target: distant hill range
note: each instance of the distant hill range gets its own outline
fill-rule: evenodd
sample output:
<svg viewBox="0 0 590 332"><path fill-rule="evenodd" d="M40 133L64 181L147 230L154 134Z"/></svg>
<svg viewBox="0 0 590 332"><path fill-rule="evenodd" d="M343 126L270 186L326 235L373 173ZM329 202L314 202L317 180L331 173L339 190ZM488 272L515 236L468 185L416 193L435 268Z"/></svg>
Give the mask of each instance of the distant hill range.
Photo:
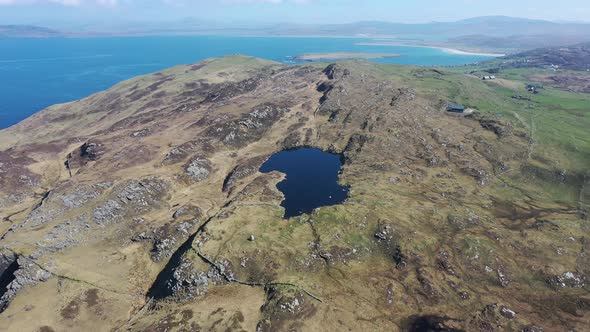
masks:
<svg viewBox="0 0 590 332"><path fill-rule="evenodd" d="M418 24L411 24L380 22L361 22L346 24L302 25L276 25L273 29L276 34L288 33L293 34L350 35L388 36L409 35L434 36L443 36L450 38L468 35L481 35L495 37L504 37L516 35L547 35L590 36L590 23L557 23L548 21L498 16L472 18L454 22L437 22Z"/></svg>
<svg viewBox="0 0 590 332"><path fill-rule="evenodd" d="M439 22L411 24L371 21L342 24L296 24L288 23L264 25L248 24L224 24L191 18L170 22L153 22L112 24L108 26L87 24L82 28L72 28L70 32L64 33L51 29L33 26L0 26L0 37L50 37L68 35L86 36L159 35L221 35L244 36L336 36L387 38L400 43L461 48L465 50L510 53L537 48L568 45L590 41L590 23L578 23L556 22L499 16L472 18L454 22Z"/></svg>
<svg viewBox="0 0 590 332"><path fill-rule="evenodd" d="M460 48L465 47L483 51L487 50L504 53L517 53L526 50L562 46L567 46L590 41L590 37L585 34L556 34L552 32L547 34L525 35L497 36L477 35L469 35L450 38L445 42L446 46Z"/></svg>
<svg viewBox="0 0 590 332"><path fill-rule="evenodd" d="M0 25L0 38L37 38L56 37L63 36L63 33L59 32L59 31L43 27L27 25Z"/></svg>

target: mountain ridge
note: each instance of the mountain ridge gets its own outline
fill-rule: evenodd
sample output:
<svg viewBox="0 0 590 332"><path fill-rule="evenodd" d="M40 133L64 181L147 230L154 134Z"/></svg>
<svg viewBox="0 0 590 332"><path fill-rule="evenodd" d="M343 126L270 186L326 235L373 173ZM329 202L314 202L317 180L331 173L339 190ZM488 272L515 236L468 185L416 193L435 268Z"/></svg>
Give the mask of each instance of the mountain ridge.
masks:
<svg viewBox="0 0 590 332"><path fill-rule="evenodd" d="M228 34L235 34L240 35L239 31L248 25L252 32L263 34L276 34L293 35L299 33L306 33L311 36L318 35L352 36L368 33L374 35L421 34L444 35L448 37L454 37L466 35L466 31L461 30L469 28L469 35L480 34L494 36L509 36L515 34L515 29L523 29L523 34L540 34L552 29L552 34L590 35L590 32L583 33L583 27L590 27L590 23L561 23L542 20L503 16L481 16L454 21L442 22L414 23L402 23L383 21L361 21L346 23L305 24L297 23L266 23L217 24L212 21L186 19L174 22L166 22L165 25L172 31L199 33L210 30L222 31L226 30ZM103 26L95 29L88 25L80 31L72 31L68 33L79 34L124 34L128 32L139 33L157 33L157 31L166 31L160 23L147 22L140 25L136 24L137 28L127 25L121 26L122 31L105 31ZM3 27L20 27L17 25L7 26ZM56 32L58 31L47 28L42 28Z"/></svg>
<svg viewBox="0 0 590 332"><path fill-rule="evenodd" d="M141 36L202 35L276 37L313 37L317 36L326 37L386 38L395 43L455 48L466 51L492 53L511 53L543 47L559 46L590 41L590 23L565 23L500 16L485 16L466 19L453 22L435 22L410 24L379 21L364 21L336 24L309 24L287 23L257 24L240 23L230 24L221 24L210 21L187 19L173 22L112 24L108 26L90 24L73 31L58 31L47 28L22 26L0 29L0 38L79 37Z"/></svg>

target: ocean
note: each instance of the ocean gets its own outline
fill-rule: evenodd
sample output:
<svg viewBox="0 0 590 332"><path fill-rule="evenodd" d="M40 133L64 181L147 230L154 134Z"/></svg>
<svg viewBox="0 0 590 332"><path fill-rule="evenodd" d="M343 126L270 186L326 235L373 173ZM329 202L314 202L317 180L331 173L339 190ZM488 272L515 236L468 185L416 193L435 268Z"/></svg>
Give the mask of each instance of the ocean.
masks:
<svg viewBox="0 0 590 332"><path fill-rule="evenodd" d="M105 89L123 80L164 69L175 65L195 63L206 58L235 54L248 55L286 63L293 63L293 57L305 53L346 52L379 53L398 53L401 57L372 60L377 62L418 65L461 65L483 60L489 57L474 55L455 54L432 48L396 46L356 45L371 40L354 38L234 37L204 36L162 36L156 37L63 38L35 39L0 39L0 129L8 127L53 104L76 100Z"/></svg>

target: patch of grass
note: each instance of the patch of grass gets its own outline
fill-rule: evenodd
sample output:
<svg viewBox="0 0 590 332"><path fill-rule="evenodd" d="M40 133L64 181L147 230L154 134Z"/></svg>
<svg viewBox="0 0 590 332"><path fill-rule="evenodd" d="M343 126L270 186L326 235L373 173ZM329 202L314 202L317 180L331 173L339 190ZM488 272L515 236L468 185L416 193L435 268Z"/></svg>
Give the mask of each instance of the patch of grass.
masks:
<svg viewBox="0 0 590 332"><path fill-rule="evenodd" d="M280 236L279 234L280 239L287 240L291 239L296 229L300 228L304 223L297 221L293 220L289 222L288 221L288 225L280 230Z"/></svg>
<svg viewBox="0 0 590 332"><path fill-rule="evenodd" d="M488 239L479 237L470 236L462 238L460 244L461 248L460 250L465 260L477 260L483 264L491 264L493 261L491 253L492 253L492 248L496 247Z"/></svg>
<svg viewBox="0 0 590 332"><path fill-rule="evenodd" d="M541 90L539 94L533 95L526 91L525 83L529 81L526 79L542 69L510 69L502 71L498 77L521 82L523 88L514 90L498 84L488 84L474 77L453 72L437 77L419 78L415 80L419 87L425 91L443 96L475 108L481 113L493 116L499 116L509 119L516 125L528 129L535 143L533 154L543 160L550 161L549 167L561 168L577 172L587 172L590 162L590 94L571 92L548 87ZM510 98L516 94L532 97L531 102Z"/></svg>
<svg viewBox="0 0 590 332"><path fill-rule="evenodd" d="M363 247L367 247L371 246L372 242L370 238L367 236L363 234L355 233L347 233L345 237L345 241L349 246L354 248Z"/></svg>

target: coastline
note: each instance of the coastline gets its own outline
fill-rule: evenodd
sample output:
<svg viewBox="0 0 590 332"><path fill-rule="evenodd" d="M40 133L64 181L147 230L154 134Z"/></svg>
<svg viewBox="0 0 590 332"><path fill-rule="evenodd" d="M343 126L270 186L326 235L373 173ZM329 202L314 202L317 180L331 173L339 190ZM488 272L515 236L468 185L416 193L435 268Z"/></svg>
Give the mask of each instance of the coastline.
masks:
<svg viewBox="0 0 590 332"><path fill-rule="evenodd" d="M500 53L494 53L478 52L466 51L458 49L442 46L435 46L412 44L401 43L389 42L361 42L354 45L371 46L390 46L411 47L426 48L437 49L449 54L462 55L484 56L491 57L501 57L506 56L506 54Z"/></svg>
<svg viewBox="0 0 590 332"><path fill-rule="evenodd" d="M319 61L323 60L330 61L349 60L358 59L362 59L366 60L371 59L380 59L397 57L401 56L400 54L388 53L372 53L350 52L328 52L324 53L307 53L295 56L293 60L300 61Z"/></svg>
<svg viewBox="0 0 590 332"><path fill-rule="evenodd" d="M439 49L447 53L461 55L471 55L480 56L499 57L503 57L507 55L503 53L494 53L476 52L464 51L457 49L450 48L444 47L429 47ZM423 47L427 47L429 46L425 46Z"/></svg>
<svg viewBox="0 0 590 332"><path fill-rule="evenodd" d="M374 40L372 41L361 41L353 44L363 46L394 46L407 47L428 48L437 49L449 54L492 57L502 57L508 55L504 53L498 53L482 52L463 50L446 46L440 46L416 44L401 42L386 42L393 37L387 36L353 35L275 35L253 34L218 34L207 32L192 32L190 31L182 32L159 33L149 33L135 32L123 33L64 33L60 35L50 36L3 37L0 37L0 40L7 39L58 39L62 38L67 39L104 38L130 38L153 37L209 37L232 38L315 38L342 39L357 39Z"/></svg>

